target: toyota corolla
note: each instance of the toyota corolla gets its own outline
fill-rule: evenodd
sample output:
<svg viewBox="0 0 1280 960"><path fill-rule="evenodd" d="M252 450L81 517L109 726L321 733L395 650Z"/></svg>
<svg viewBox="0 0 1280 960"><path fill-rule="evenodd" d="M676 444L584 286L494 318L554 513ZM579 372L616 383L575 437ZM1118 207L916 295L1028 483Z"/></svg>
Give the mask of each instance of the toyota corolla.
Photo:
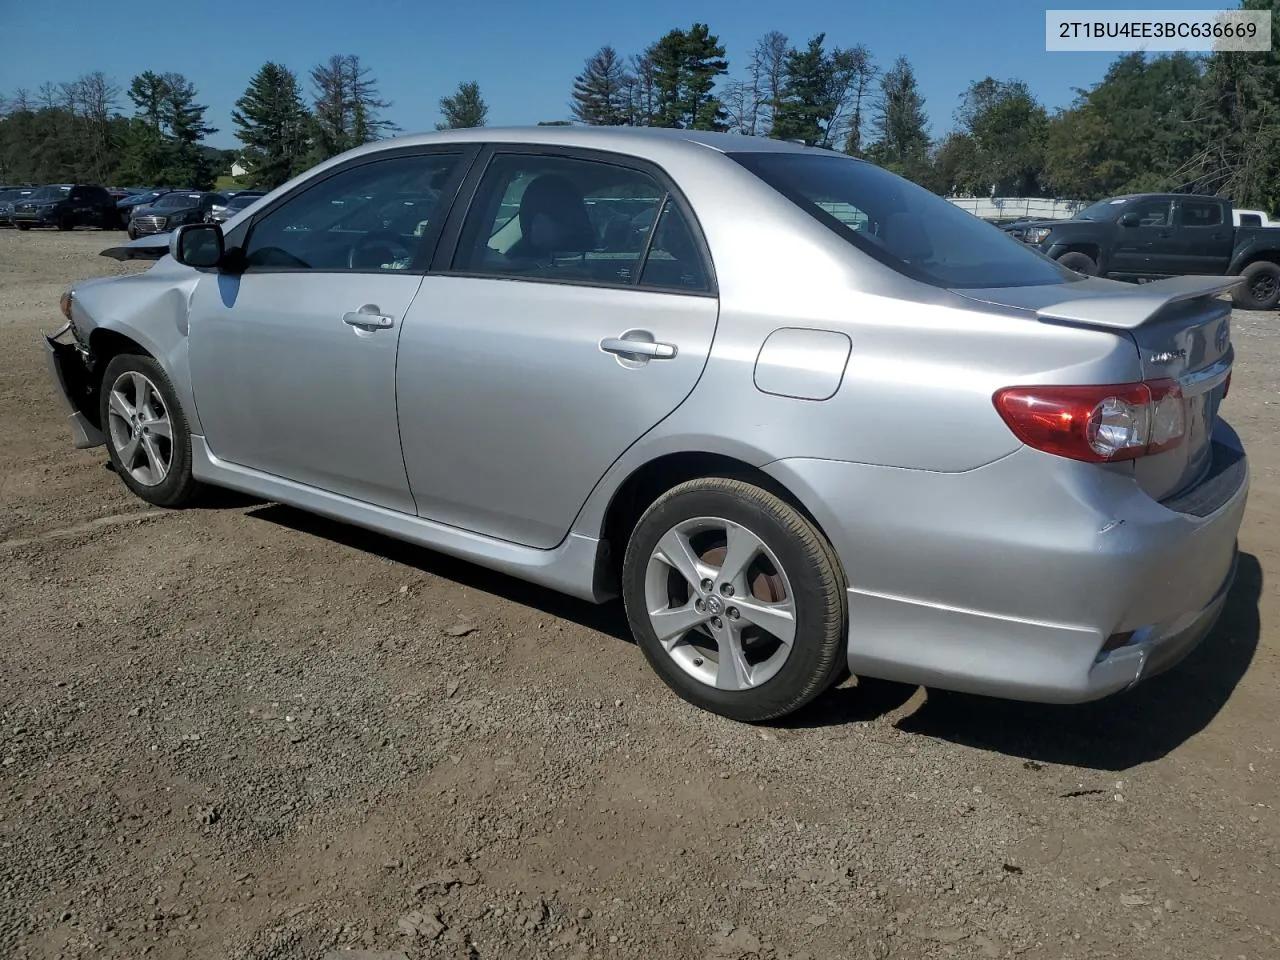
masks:
<svg viewBox="0 0 1280 960"><path fill-rule="evenodd" d="M46 343L77 447L103 445L121 481L145 502L178 509L209 487L228 487L381 532L595 602L620 596L640 649L665 683L692 704L742 721L765 721L798 709L850 673L1023 700L1077 703L1117 693L1179 661L1213 626L1232 580L1248 484L1247 457L1220 411L1233 369L1227 293L1236 278L1182 277L1136 286L1076 274L924 189L862 160L774 140L676 130L543 128L454 130L369 144L316 167L222 223L197 223L104 252L159 260L140 274L79 282L62 299L67 325Z"/></svg>

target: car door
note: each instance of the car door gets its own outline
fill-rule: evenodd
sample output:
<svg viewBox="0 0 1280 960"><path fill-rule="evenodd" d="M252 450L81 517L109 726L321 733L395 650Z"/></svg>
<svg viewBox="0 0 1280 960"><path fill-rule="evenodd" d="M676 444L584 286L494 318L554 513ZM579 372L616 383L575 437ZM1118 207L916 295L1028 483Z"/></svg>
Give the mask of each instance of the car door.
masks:
<svg viewBox="0 0 1280 960"><path fill-rule="evenodd" d="M458 182L467 150L458 146L443 152L405 152L352 162L319 181L311 181L262 212L228 238L233 257L241 258L242 272L207 273L197 285L190 307L190 368L196 408L212 453L223 460L389 509L414 514L397 429L395 375L400 324L421 283L422 272ZM433 205L416 209L411 222L388 214L392 200L407 190L431 199Z"/></svg>
<svg viewBox="0 0 1280 960"><path fill-rule="evenodd" d="M661 171L619 154L501 149L477 167L465 220L455 219L448 232L458 237L454 251L442 248L404 322L397 373L400 426L407 472L420 515L442 523L529 546L548 549L562 540L593 487L619 455L687 398L703 371L716 326L718 303L709 256L685 200Z"/></svg>
<svg viewBox="0 0 1280 960"><path fill-rule="evenodd" d="M1229 267L1235 244L1234 225L1228 222L1224 210L1225 205L1220 201L1208 199L1180 199L1177 203L1175 215L1175 229L1179 252L1179 273L1193 275L1224 275Z"/></svg>
<svg viewBox="0 0 1280 960"><path fill-rule="evenodd" d="M1153 277L1177 274L1178 251L1173 230L1173 203L1171 199L1138 200L1125 208L1115 227L1116 238L1110 273L1136 277ZM1132 225L1124 222L1132 217L1137 219Z"/></svg>

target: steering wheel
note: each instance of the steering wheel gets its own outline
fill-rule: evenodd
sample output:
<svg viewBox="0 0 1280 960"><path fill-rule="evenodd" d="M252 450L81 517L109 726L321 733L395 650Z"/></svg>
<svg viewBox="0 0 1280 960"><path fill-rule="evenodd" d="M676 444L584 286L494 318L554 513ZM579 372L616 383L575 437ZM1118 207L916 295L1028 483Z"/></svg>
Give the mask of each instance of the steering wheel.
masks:
<svg viewBox="0 0 1280 960"><path fill-rule="evenodd" d="M348 253L347 267L354 270L367 269L371 266L375 267L383 263L399 260L412 260L414 253L413 248L404 242L400 235L392 231L384 230L365 234L352 245ZM369 252L377 249L380 244L384 252L380 254L378 261L372 265L363 262Z"/></svg>

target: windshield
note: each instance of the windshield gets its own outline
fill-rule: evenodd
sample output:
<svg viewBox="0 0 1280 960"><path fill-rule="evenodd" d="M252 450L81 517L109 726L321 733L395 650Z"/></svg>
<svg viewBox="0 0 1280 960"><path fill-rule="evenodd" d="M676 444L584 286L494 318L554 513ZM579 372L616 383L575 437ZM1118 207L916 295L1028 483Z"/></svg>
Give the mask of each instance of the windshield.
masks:
<svg viewBox="0 0 1280 960"><path fill-rule="evenodd" d="M1108 221L1115 219L1120 209L1128 198L1110 198L1099 201L1083 209L1074 216L1076 220Z"/></svg>
<svg viewBox="0 0 1280 960"><path fill-rule="evenodd" d="M1060 284L1082 279L1003 231L918 185L867 162L836 154L759 152L728 155L862 251L900 273L925 283L950 288L981 288Z"/></svg>
<svg viewBox="0 0 1280 960"><path fill-rule="evenodd" d="M71 189L70 186L47 186L38 188L35 192L30 195L29 199L34 200L53 200L60 199L69 194Z"/></svg>
<svg viewBox="0 0 1280 960"><path fill-rule="evenodd" d="M193 207L198 205L201 197L201 194L170 194L162 197L151 205L155 208L174 208Z"/></svg>

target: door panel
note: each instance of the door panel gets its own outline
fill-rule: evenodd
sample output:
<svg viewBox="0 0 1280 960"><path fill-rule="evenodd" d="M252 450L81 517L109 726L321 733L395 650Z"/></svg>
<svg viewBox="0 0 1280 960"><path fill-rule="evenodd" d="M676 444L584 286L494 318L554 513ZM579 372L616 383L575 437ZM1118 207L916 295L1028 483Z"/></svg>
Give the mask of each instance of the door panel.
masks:
<svg viewBox="0 0 1280 960"><path fill-rule="evenodd" d="M1224 275L1229 267L1235 244L1234 224L1227 222L1223 203L1215 200L1180 200L1176 215L1176 228L1179 253L1179 272L1186 274Z"/></svg>
<svg viewBox="0 0 1280 960"><path fill-rule="evenodd" d="M387 508L413 513L397 431L395 385L396 351L400 324L422 281L419 275L251 273L241 276L209 275L198 284L190 308L190 367L196 405L211 451L221 459ZM393 326L379 329L350 326L343 316L367 305L394 319Z"/></svg>
<svg viewBox="0 0 1280 960"><path fill-rule="evenodd" d="M206 275L197 286L190 308L190 367L196 405L211 450L222 459L393 510L414 514L397 428L395 375L401 323L422 282L422 274L461 176L464 151L457 147L447 153L402 153L372 160L362 159L296 191L255 218L233 243L245 272Z"/></svg>
<svg viewBox="0 0 1280 960"><path fill-rule="evenodd" d="M623 451L681 403L697 383L710 348L719 308L715 298L626 289L608 289L490 279L428 276L404 323L397 376L400 424L406 469L422 517L534 547L551 548L563 538L594 485ZM601 349L601 342L639 329L678 349L674 359L631 360Z"/></svg>
<svg viewBox="0 0 1280 960"><path fill-rule="evenodd" d="M1151 200L1133 204L1125 208L1124 214L1138 214L1140 225L1126 227L1118 223L1114 227L1116 234L1115 251L1109 273L1115 273L1148 277L1174 275L1178 272L1177 262L1179 253L1172 220L1172 200Z"/></svg>

